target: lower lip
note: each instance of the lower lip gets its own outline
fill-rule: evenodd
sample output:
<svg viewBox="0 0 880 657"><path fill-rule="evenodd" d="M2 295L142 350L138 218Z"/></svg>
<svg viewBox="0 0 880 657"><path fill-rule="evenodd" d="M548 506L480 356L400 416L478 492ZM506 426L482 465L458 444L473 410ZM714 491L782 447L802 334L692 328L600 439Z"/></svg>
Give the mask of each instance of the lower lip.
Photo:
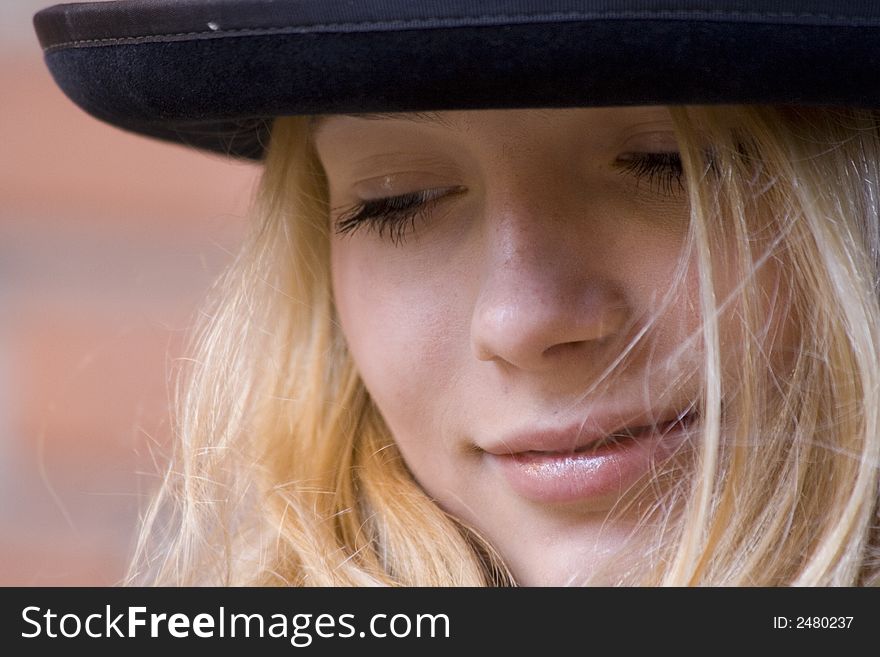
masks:
<svg viewBox="0 0 880 657"><path fill-rule="evenodd" d="M553 452L523 452L506 455L488 455L501 470L508 483L516 493L532 501L544 503L569 503L611 496L620 498L659 464L673 455L691 431L692 418L687 418L670 426L664 425L632 437L628 437L580 452L563 453Z"/></svg>

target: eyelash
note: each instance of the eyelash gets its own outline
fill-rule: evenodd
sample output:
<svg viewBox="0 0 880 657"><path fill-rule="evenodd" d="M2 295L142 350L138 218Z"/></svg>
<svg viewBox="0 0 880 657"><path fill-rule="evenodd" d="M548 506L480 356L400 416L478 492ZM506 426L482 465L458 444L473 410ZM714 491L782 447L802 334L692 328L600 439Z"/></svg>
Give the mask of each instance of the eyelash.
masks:
<svg viewBox="0 0 880 657"><path fill-rule="evenodd" d="M382 239L387 235L394 246L403 243L406 237L415 227L416 221L423 218L436 202L450 194L460 193L466 188L460 186L427 190L395 196L369 200L355 206L337 219L335 232L340 235L350 234L362 227L374 232ZM624 172L634 176L637 181L645 179L661 193L670 196L683 189L683 171L680 156L677 152L635 153L632 158L615 165Z"/></svg>
<svg viewBox="0 0 880 657"><path fill-rule="evenodd" d="M423 217L436 202L448 194L463 191L464 187L456 187L427 190L396 196L370 200L356 206L347 213L339 217L336 226L336 233L341 235L351 233L362 226L377 233L380 238L385 237L386 230L391 242L396 245L402 243L409 231L413 229L417 220Z"/></svg>
<svg viewBox="0 0 880 657"><path fill-rule="evenodd" d="M657 153L644 153L632 154L632 159L624 161L625 163L617 165L625 172L634 175L637 182L646 178L650 186L654 187L661 193L671 196L684 190L683 177L683 168L679 152L659 152Z"/></svg>

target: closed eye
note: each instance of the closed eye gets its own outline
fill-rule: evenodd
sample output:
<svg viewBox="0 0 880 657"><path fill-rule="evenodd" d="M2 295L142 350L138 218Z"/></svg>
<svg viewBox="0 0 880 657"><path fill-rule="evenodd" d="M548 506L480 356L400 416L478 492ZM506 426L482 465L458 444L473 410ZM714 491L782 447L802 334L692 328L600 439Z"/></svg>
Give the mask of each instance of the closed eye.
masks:
<svg viewBox="0 0 880 657"><path fill-rule="evenodd" d="M426 219L431 208L445 197L465 191L463 185L419 191L395 196L367 200L348 209L335 221L335 232L339 235L349 235L362 228L374 232L382 239L388 239L393 245L400 245L416 228L417 222ZM626 153L617 159L614 166L639 181L647 180L649 186L659 193L673 197L684 189L682 161L678 152Z"/></svg>
<svg viewBox="0 0 880 657"><path fill-rule="evenodd" d="M428 210L441 199L450 194L460 193L466 189L463 185L415 192L396 196L373 199L357 205L339 217L336 223L335 232L340 235L349 234L362 227L375 232L381 238L388 238L393 244L398 245L404 241L407 234L413 230L417 220L425 218Z"/></svg>
<svg viewBox="0 0 880 657"><path fill-rule="evenodd" d="M615 165L624 172L634 176L637 182L646 180L651 188L658 192L666 195L673 196L684 190L684 174L681 158L679 152L651 152L649 153L636 153L626 154L618 158Z"/></svg>

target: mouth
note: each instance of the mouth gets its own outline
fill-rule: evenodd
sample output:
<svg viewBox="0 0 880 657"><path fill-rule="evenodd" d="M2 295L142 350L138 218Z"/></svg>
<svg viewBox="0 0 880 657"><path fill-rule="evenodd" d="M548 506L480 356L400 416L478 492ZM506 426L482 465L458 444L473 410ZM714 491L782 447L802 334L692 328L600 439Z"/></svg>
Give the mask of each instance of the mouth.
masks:
<svg viewBox="0 0 880 657"><path fill-rule="evenodd" d="M682 409L641 413L592 415L582 422L563 429L533 429L507 435L503 439L479 446L483 452L501 456L533 453L556 455L565 455L590 453L612 445L619 445L649 437L663 436L690 428L698 421L698 414L695 404L691 404Z"/></svg>
<svg viewBox="0 0 880 657"><path fill-rule="evenodd" d="M604 423L597 421L565 431L523 433L484 451L488 463L502 475L514 493L530 501L552 504L617 499L642 478L656 472L657 465L673 456L687 439L694 434L700 414L691 406L684 410L659 416L645 415L626 425L609 431L602 429Z"/></svg>
<svg viewBox="0 0 880 657"><path fill-rule="evenodd" d="M537 451L538 453L557 454L575 454L594 453L610 446L618 446L647 436L663 438L679 431L690 429L697 422L697 414L695 410L689 409L666 421L638 426L622 428L611 433L604 437L580 446L571 450L555 451Z"/></svg>

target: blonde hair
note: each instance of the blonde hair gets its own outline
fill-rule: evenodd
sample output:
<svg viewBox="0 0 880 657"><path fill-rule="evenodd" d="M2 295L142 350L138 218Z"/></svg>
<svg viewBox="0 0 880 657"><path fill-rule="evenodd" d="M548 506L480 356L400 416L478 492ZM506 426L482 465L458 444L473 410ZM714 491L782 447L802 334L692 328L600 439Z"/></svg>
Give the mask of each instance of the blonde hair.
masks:
<svg viewBox="0 0 880 657"><path fill-rule="evenodd" d="M671 107L681 151L691 215L690 242L697 255L704 348L702 430L693 475L676 488L679 502L656 531L657 548L646 553L639 568L620 577L621 584L708 585L875 585L880 579L878 476L880 461L880 264L880 122L875 112L845 108ZM176 448L160 491L147 512L128 583L248 585L502 585L515 583L499 555L476 532L445 513L414 481L358 375L335 319L330 283L326 180L308 138L307 117L276 119L255 208L252 232L237 257L214 287L177 389ZM797 322L796 346L781 377L765 350L771 326L765 318L768 302ZM734 387L725 379L719 313L733 302L745 337ZM769 299L757 272L770 261L784 273L783 298ZM741 273L730 299L716 299L715 275L732 267ZM741 418L735 426L722 428L723 417Z"/></svg>

